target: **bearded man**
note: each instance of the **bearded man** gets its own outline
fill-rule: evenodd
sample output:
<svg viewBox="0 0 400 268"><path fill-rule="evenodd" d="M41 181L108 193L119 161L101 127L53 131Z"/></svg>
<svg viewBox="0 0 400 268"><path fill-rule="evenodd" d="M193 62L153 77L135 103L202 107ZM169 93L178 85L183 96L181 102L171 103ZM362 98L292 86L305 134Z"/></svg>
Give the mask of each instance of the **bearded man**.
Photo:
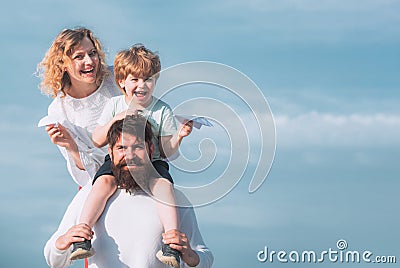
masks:
<svg viewBox="0 0 400 268"><path fill-rule="evenodd" d="M51 267L65 267L73 263L69 259L72 249L72 243L87 240L92 240L92 244L97 253L89 260L89 268L128 267L167 267L155 257L162 244L170 244L170 247L179 251L181 255L182 267L211 267L213 260L213 256L210 250L205 246L197 224L195 213L191 207L178 208L180 231L174 229L163 234L163 227L158 216L155 201L148 193L149 184L156 175L150 160L152 151L151 128L145 119L137 114L115 122L110 128L107 138L109 145L109 151L112 162L112 169L116 179L118 189L108 201L104 211L92 230L87 224L78 224L80 214L86 197L90 190L91 184L86 185L79 191L67 209L57 231L52 236L46 244L44 252L47 263ZM182 198L181 192L176 194Z"/></svg>

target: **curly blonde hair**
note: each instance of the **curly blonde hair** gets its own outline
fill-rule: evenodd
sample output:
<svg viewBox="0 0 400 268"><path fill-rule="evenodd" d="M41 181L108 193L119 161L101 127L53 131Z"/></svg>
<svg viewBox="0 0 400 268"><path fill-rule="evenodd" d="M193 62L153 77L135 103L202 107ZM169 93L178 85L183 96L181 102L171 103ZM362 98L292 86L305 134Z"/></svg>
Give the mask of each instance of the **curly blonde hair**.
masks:
<svg viewBox="0 0 400 268"><path fill-rule="evenodd" d="M65 64L70 61L70 57L76 48L85 37L89 38L97 51L99 59L99 66L96 77L96 86L100 85L104 77L108 72L107 66L105 62L105 55L102 49L100 41L94 36L91 30L81 27L80 28L70 29L66 29L60 32L53 42L42 61L37 66L37 74L42 80L38 88L45 94L50 95L54 98L61 92L65 97L66 91L71 85L71 81L69 76L65 69Z"/></svg>
<svg viewBox="0 0 400 268"><path fill-rule="evenodd" d="M122 92L122 93L126 93L124 89L119 86L119 81L126 79L129 74L130 74L138 78L148 78L153 76L158 79L161 68L161 64L160 59L158 55L147 48L142 44L139 43L134 45L127 49L118 52L115 57L114 62L114 74L116 83Z"/></svg>

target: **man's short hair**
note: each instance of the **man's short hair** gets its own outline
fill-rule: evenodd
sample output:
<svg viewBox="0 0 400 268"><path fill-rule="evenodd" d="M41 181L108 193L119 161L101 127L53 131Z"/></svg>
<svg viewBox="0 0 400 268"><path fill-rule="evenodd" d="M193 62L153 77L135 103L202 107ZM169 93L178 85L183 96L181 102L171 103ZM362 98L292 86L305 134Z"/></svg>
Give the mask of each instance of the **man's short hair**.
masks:
<svg viewBox="0 0 400 268"><path fill-rule="evenodd" d="M111 126L107 134L107 142L111 150L117 142L123 132L124 133L129 134L135 136L138 141L147 143L149 147L152 143L152 131L150 123L146 119L146 118L141 115L136 114L134 115L128 115L123 119L115 121Z"/></svg>

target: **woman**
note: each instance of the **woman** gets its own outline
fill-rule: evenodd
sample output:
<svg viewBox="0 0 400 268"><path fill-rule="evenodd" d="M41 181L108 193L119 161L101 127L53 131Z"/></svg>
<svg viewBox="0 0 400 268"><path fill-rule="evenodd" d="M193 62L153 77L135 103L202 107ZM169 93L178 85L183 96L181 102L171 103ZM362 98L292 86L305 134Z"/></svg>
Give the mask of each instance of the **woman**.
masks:
<svg viewBox="0 0 400 268"><path fill-rule="evenodd" d="M55 98L48 108L48 116L57 122L46 126L46 130L52 142L57 145L67 162L67 167L75 182L82 186L91 181L103 161L107 152L105 148L98 149L93 144L91 137L100 115L106 102L112 97L121 94L116 85L110 68L105 64L105 57L99 41L90 30L83 28L63 30L56 38L47 52L44 58L38 65L38 72L42 80L40 86L41 91Z"/></svg>

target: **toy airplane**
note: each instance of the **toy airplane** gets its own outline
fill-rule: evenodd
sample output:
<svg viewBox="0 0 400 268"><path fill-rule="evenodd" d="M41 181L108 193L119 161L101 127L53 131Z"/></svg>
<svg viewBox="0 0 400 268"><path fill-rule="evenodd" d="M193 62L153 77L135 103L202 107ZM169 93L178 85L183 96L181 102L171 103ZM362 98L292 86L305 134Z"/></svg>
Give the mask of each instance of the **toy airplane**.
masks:
<svg viewBox="0 0 400 268"><path fill-rule="evenodd" d="M59 122L58 121L58 120L52 117L47 115L48 116L43 117L40 121L39 120L38 127L41 127L53 124L56 126L57 126Z"/></svg>
<svg viewBox="0 0 400 268"><path fill-rule="evenodd" d="M192 121L195 128L200 129L203 125L209 127L214 125L208 120L205 117L193 115L192 116L182 115L175 115L175 117L179 122L183 124L186 121Z"/></svg>

